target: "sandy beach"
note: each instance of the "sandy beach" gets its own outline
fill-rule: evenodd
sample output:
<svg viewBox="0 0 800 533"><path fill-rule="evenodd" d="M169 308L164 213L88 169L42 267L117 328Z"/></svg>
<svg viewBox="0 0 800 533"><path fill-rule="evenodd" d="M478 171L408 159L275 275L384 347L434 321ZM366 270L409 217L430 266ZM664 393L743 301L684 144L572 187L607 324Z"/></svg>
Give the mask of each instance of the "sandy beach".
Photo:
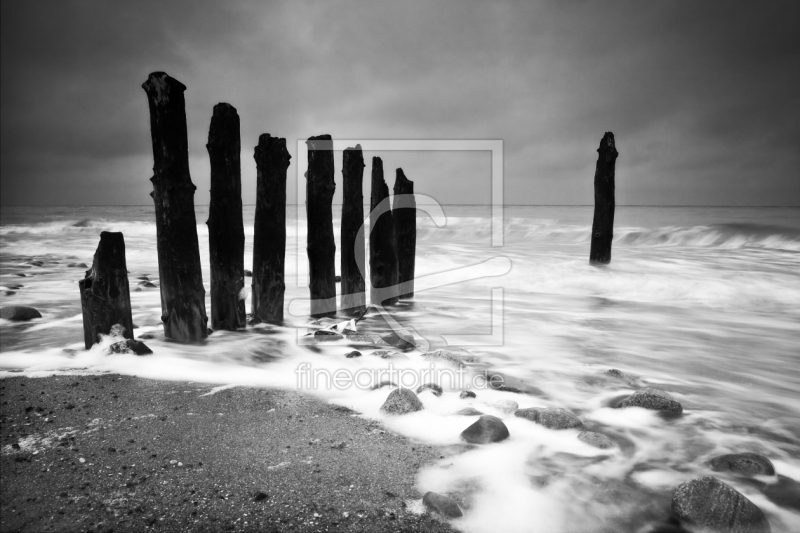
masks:
<svg viewBox="0 0 800 533"><path fill-rule="evenodd" d="M449 525L428 514L421 514L421 495L414 486L419 467L441 457L442 450L415 443L349 411L294 392L241 387L219 388L199 383L150 380L113 374L81 376L65 375L42 378L13 377L0 381L2 428L0 529L5 532L84 531L450 531Z"/></svg>

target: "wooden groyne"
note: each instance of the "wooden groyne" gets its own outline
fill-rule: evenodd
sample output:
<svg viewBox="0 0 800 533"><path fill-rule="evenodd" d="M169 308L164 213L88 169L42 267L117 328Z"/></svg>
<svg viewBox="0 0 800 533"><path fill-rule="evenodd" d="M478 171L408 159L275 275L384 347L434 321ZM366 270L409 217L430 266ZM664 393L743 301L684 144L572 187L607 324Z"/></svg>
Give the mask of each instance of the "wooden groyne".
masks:
<svg viewBox="0 0 800 533"><path fill-rule="evenodd" d="M608 264L611 259L611 252L615 206L615 162L618 156L613 133L605 132L598 149L598 156L594 180L595 208L592 229L590 257L590 264Z"/></svg>

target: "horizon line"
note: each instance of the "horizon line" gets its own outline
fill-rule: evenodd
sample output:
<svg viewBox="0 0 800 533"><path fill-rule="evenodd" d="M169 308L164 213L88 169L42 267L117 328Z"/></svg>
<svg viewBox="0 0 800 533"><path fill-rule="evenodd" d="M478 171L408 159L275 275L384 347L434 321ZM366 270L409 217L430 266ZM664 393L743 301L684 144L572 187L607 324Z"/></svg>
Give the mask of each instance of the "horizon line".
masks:
<svg viewBox="0 0 800 533"><path fill-rule="evenodd" d="M721 207L748 208L795 208L800 207L800 204L796 205L738 205L706 204L617 204L616 207ZM0 208L11 207L149 207L154 204L0 204ZM505 207L593 207L595 204L501 204ZM452 204L442 203L438 205L449 206L473 206L492 207L492 204L458 203ZM305 204L286 203L287 206L300 206ZM340 206L345 205L340 203L332 203L331 206ZM195 204L195 206L209 206L210 204ZM254 206L257 204L241 204L244 206ZM370 205L368 201L362 205Z"/></svg>

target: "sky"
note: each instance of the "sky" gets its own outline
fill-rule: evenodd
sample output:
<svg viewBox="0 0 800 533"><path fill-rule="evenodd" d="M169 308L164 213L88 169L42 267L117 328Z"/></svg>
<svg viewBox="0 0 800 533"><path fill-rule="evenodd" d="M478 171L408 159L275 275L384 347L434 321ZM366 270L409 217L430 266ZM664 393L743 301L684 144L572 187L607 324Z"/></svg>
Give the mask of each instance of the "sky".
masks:
<svg viewBox="0 0 800 533"><path fill-rule="evenodd" d="M153 164L147 100L141 85L152 71L164 71L186 85L190 164L198 205L209 202L209 163L205 146L213 105L228 101L241 115L243 203L255 204L254 148L261 132L285 138L292 157L287 180L288 203L303 202L305 162L295 158L297 144L314 135L331 134L335 139L364 140L503 140L503 203L539 205L592 205L596 150L605 131L613 131L617 144L617 204L622 205L800 205L800 2L704 1L426 1L358 2L138 1L3 0L0 4L0 199L3 205L148 205ZM396 167L402 167L417 190L445 204L491 203L491 152L398 152L365 153L365 198L369 195L370 156L381 155L390 189ZM333 202L341 202L341 155L335 158L337 192Z"/></svg>

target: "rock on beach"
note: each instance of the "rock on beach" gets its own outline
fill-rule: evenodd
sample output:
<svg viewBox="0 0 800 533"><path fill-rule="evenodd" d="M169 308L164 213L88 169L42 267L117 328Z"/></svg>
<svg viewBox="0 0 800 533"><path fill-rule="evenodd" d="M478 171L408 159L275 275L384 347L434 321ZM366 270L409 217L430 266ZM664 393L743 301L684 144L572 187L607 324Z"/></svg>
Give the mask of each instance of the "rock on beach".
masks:
<svg viewBox="0 0 800 533"><path fill-rule="evenodd" d="M25 306L9 306L7 307L0 308L0 318L13 321L25 321L37 318L42 318L42 316L38 310L34 308Z"/></svg>
<svg viewBox="0 0 800 533"><path fill-rule="evenodd" d="M434 394L435 396L440 397L443 391L442 387L437 384L433 383L427 383L420 386L416 391L417 395L427 390Z"/></svg>
<svg viewBox="0 0 800 533"><path fill-rule="evenodd" d="M519 409L514 412L515 416L527 419L550 429L560 430L565 429L582 428L583 424L579 418L570 412L560 408L527 408L525 409Z"/></svg>
<svg viewBox="0 0 800 533"><path fill-rule="evenodd" d="M649 388L644 388L637 391L630 396L622 400L617 406L618 408L639 407L647 409L660 411L671 414L681 414L683 410L682 405L667 393L659 389Z"/></svg>
<svg viewBox="0 0 800 533"><path fill-rule="evenodd" d="M460 436L462 440L472 444L485 444L499 442L507 439L510 435L507 427L500 418L490 415L482 415L479 419L463 431Z"/></svg>
<svg viewBox="0 0 800 533"><path fill-rule="evenodd" d="M419 411L423 409L422 403L417 396L411 389L399 388L391 392L382 406L381 405L380 411L387 414L400 415Z"/></svg>
<svg viewBox="0 0 800 533"><path fill-rule="evenodd" d="M605 449L613 448L615 445L613 441L603 434L589 431L583 431L578 436L579 440L596 448Z"/></svg>
<svg viewBox="0 0 800 533"><path fill-rule="evenodd" d="M125 354L132 353L139 356L148 355L153 353L151 349L144 343L138 340L126 339L112 344L109 348L109 353Z"/></svg>
<svg viewBox="0 0 800 533"><path fill-rule="evenodd" d="M712 468L716 471L729 471L734 473L748 476L759 475L766 475L770 476L775 475L775 470L771 461L763 455L752 453L739 453L737 454L727 454L713 458L710 462Z"/></svg>
<svg viewBox="0 0 800 533"><path fill-rule="evenodd" d="M769 533L771 529L767 518L759 508L738 491L713 476L704 476L679 485L674 491L671 506L671 510L684 528L694 532Z"/></svg>
<svg viewBox="0 0 800 533"><path fill-rule="evenodd" d="M462 512L457 503L450 497L433 492L427 492L423 498L423 505L429 510L440 514L449 518L457 518L463 516Z"/></svg>

